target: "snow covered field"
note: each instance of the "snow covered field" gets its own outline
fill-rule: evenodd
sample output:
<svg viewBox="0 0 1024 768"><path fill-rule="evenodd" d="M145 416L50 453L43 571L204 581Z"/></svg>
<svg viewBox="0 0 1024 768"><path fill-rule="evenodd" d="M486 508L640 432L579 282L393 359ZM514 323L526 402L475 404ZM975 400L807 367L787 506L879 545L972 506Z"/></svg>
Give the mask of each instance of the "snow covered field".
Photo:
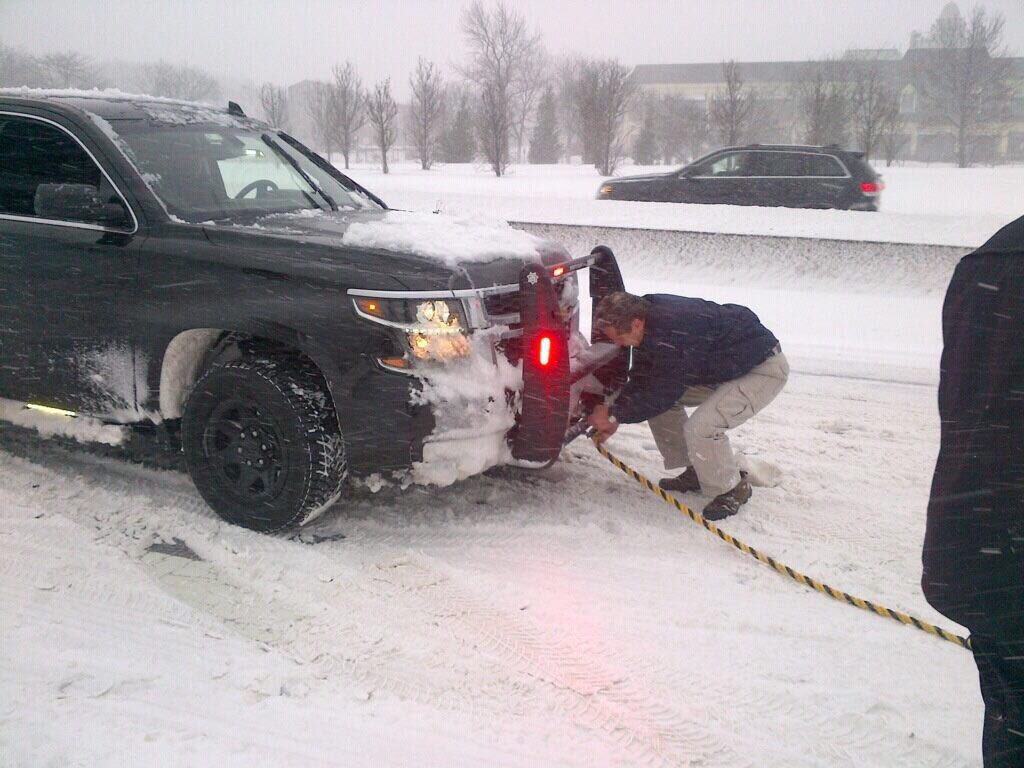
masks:
<svg viewBox="0 0 1024 768"><path fill-rule="evenodd" d="M808 591L717 541L621 475L582 440L572 445L555 467L537 475L502 470L441 489L358 491L294 538L262 536L224 525L208 510L181 470L152 468L39 438L26 430L0 425L0 766L11 766L583 766L980 767L981 701L969 652ZM783 473L778 486L756 488L752 502L722 527L786 563L843 589L959 631L927 606L918 587L926 498L939 438L935 398L941 291L904 279L893 288L839 283L813 271L787 287L759 280L769 265L753 264L746 285L705 273L690 283L677 264L621 253L626 286L638 292L665 290L749 304L779 336L796 370L788 387L765 412L737 431L736 443L749 457L775 463ZM867 232L872 221L911 240L937 220L934 241L973 245L1018 214L1023 169L978 169L950 182L953 169L895 169L887 173L886 213L783 211L783 225L806 234L833 216ZM527 204L559 218L606 208L590 198L599 180L590 169L529 169L499 181L464 166L425 174L405 168L387 178L363 169L355 176L395 206L448 209L511 218ZM653 478L663 474L647 427L627 425L611 440L611 450ZM761 228L759 209L676 206L685 227ZM936 217L914 208L914 187L934 196Z"/></svg>
<svg viewBox="0 0 1024 768"><path fill-rule="evenodd" d="M594 200L602 179L591 166L511 166L507 177L497 179L484 165L438 165L426 173L416 164L397 164L386 177L374 166L353 167L351 176L383 198L392 207L490 216L515 221L594 225L726 233L931 244L976 247L1001 226L1024 213L1024 166L961 169L948 167L877 167L885 182L881 211L876 213L707 205L688 205ZM666 166L623 167L618 175L667 172Z"/></svg>

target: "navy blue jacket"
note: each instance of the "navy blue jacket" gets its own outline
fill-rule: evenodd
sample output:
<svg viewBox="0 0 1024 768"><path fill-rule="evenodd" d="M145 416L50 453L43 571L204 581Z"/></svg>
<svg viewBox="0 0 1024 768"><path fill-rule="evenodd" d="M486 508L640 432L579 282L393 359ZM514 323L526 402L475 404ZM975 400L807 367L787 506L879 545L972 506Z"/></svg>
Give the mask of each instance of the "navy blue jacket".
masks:
<svg viewBox="0 0 1024 768"><path fill-rule="evenodd" d="M617 420L626 423L641 422L666 411L682 397L684 391L690 386L714 386L740 377L765 361L779 342L750 309L736 304L719 304L701 299L662 294L643 296L651 305L645 324L645 332L641 345L633 349L633 362L628 381L610 411Z"/></svg>

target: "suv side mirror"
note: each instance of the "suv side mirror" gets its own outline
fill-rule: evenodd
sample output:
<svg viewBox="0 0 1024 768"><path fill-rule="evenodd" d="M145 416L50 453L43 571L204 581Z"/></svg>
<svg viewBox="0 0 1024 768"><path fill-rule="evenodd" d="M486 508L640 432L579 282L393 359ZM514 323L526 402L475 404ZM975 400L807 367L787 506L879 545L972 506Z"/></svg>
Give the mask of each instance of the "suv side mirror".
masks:
<svg viewBox="0 0 1024 768"><path fill-rule="evenodd" d="M97 187L84 184L40 184L37 188L34 201L36 215L44 218L75 221L100 225L113 228L128 228L130 224L129 216L124 206L120 201L106 202L101 198Z"/></svg>

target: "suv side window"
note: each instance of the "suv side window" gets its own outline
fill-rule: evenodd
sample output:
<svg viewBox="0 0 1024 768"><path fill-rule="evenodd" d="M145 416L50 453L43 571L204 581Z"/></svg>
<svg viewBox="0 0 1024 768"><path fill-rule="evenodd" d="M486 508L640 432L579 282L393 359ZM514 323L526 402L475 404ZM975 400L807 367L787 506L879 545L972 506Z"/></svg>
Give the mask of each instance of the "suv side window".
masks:
<svg viewBox="0 0 1024 768"><path fill-rule="evenodd" d="M805 155L794 152L762 152L764 176L779 177L797 177L805 175L803 159Z"/></svg>
<svg viewBox="0 0 1024 768"><path fill-rule="evenodd" d="M695 167L693 175L704 177L720 178L743 177L757 175L755 165L755 153L743 151L729 153L710 158L699 165Z"/></svg>
<svg viewBox="0 0 1024 768"><path fill-rule="evenodd" d="M843 177L847 175L846 171L837 159L833 156L822 154L804 154L804 175L819 177Z"/></svg>
<svg viewBox="0 0 1024 768"><path fill-rule="evenodd" d="M124 205L117 192L94 161L76 140L63 130L40 120L27 117L0 115L0 214L74 222L98 224L103 222L84 208L71 208L59 211L39 211L39 193L41 185L74 185L81 192L95 195L97 199Z"/></svg>

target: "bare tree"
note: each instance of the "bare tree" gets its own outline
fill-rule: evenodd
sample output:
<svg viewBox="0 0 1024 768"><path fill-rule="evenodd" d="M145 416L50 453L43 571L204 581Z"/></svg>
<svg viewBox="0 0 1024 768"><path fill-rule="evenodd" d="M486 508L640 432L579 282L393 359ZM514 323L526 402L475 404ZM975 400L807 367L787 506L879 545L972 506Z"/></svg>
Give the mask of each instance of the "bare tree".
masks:
<svg viewBox="0 0 1024 768"><path fill-rule="evenodd" d="M851 71L850 101L851 115L855 141L859 149L863 152L868 161L880 146L886 122L889 118L893 109L898 110L898 97L894 88L886 79L878 61L869 59L854 62Z"/></svg>
<svg viewBox="0 0 1024 768"><path fill-rule="evenodd" d="M186 66L178 66L161 61L154 64L148 64L143 67L142 77L144 90L151 95L193 101L211 101L219 95L220 89L216 79L204 71Z"/></svg>
<svg viewBox="0 0 1024 768"><path fill-rule="evenodd" d="M1011 63L1002 44L1006 19L1000 14L989 15L980 5L974 9L966 22L958 13L955 17L940 17L933 26L925 48L915 49L914 79L926 115L931 122L952 127L955 132L957 161L960 167L966 167L971 162L971 149L977 140L980 128L1006 117L1013 91L1010 81Z"/></svg>
<svg viewBox="0 0 1024 768"><path fill-rule="evenodd" d="M900 108L900 101L898 96L891 100L888 111L882 125L881 145L887 168L893 165L900 154L907 140L905 133L905 121Z"/></svg>
<svg viewBox="0 0 1024 768"><path fill-rule="evenodd" d="M496 176L503 176L509 161L509 141L513 120L513 100L524 65L539 44L539 36L529 31L523 16L500 2L490 11L481 0L475 0L462 14L462 26L470 51L470 61L462 70L463 75L476 86L479 101L478 118L478 132L483 152Z"/></svg>
<svg viewBox="0 0 1024 768"><path fill-rule="evenodd" d="M314 136L321 149L326 153L328 162L333 162L332 157L333 150L337 147L336 139L338 135L338 114L334 88L332 84L319 82L311 89L305 105L307 114L311 122Z"/></svg>
<svg viewBox="0 0 1024 768"><path fill-rule="evenodd" d="M585 154L604 177L613 174L624 152L627 137L625 119L636 93L636 82L629 77L632 70L611 59L585 62L580 71L579 81L576 90L576 105L584 142Z"/></svg>
<svg viewBox="0 0 1024 768"><path fill-rule="evenodd" d="M410 109L410 127L414 143L419 154L422 170L430 170L436 151L445 105L445 89L440 72L434 64L419 57L414 75L410 79L412 94Z"/></svg>
<svg viewBox="0 0 1024 768"><path fill-rule="evenodd" d="M47 75L41 63L37 58L18 49L0 44L0 86L21 86L40 87L48 84Z"/></svg>
<svg viewBox="0 0 1024 768"><path fill-rule="evenodd" d="M60 88L82 87L88 85L92 85L95 77L91 61L86 55L75 52L49 54L41 58L41 64L47 75L51 85Z"/></svg>
<svg viewBox="0 0 1024 768"><path fill-rule="evenodd" d="M717 90L710 103L710 120L721 140L728 145L737 145L747 129L755 107L755 96L751 88L745 84L736 61L730 60L722 64L724 83L724 87Z"/></svg>
<svg viewBox="0 0 1024 768"><path fill-rule="evenodd" d="M538 41L532 54L526 56L516 81L512 101L513 117L512 130L516 144L516 161L520 163L524 162L524 145L528 124L532 118L539 98L547 86L550 64L547 54Z"/></svg>
<svg viewBox="0 0 1024 768"><path fill-rule="evenodd" d="M851 111L848 85L846 81L847 68L839 61L809 62L804 68L802 75L795 85L793 94L797 111L799 127L806 143L814 145L838 144L845 145L847 141L847 130Z"/></svg>
<svg viewBox="0 0 1024 768"><path fill-rule="evenodd" d="M398 107L391 93L390 86L390 77L375 86L374 90L367 103L367 110L370 124L373 128L378 148L381 152L382 170L385 174L389 173L387 154L397 138L397 125Z"/></svg>
<svg viewBox="0 0 1024 768"><path fill-rule="evenodd" d="M351 62L347 62L343 67L335 66L333 70L334 78L333 92L336 141L343 155L345 168L349 168L350 154L355 145L358 131L365 124L367 99L361 80L355 67Z"/></svg>
<svg viewBox="0 0 1024 768"><path fill-rule="evenodd" d="M282 87L276 86L271 83L264 83L260 89L260 98L262 109L267 121L275 128L283 130L289 130L289 119L287 91Z"/></svg>

